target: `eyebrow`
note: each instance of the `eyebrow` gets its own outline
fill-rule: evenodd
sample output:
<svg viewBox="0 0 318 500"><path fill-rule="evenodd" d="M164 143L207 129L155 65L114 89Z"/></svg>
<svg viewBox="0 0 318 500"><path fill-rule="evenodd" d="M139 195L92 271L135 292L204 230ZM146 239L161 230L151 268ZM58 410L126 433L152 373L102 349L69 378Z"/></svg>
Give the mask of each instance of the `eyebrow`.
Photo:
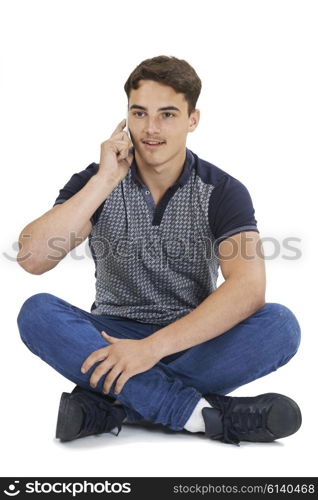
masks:
<svg viewBox="0 0 318 500"><path fill-rule="evenodd" d="M159 108L158 109L157 111L164 111L173 110L181 112L180 109L174 106L168 106ZM129 109L131 110L134 109L138 109L146 111L147 109L148 108L139 105L133 104L135 105L131 105Z"/></svg>

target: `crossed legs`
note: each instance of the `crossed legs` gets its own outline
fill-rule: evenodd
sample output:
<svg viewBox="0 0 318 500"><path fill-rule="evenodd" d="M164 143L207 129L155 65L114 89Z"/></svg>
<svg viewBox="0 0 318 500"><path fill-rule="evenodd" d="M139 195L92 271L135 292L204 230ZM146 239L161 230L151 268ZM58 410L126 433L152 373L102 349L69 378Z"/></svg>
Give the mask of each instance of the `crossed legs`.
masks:
<svg viewBox="0 0 318 500"><path fill-rule="evenodd" d="M164 358L152 368L129 379L119 395L115 396L111 389L109 395L118 400L125 406L129 423L144 419L167 426L173 430L181 430L202 396L209 393L227 394L237 388L277 369L288 362L297 351L300 341L300 327L293 313L284 305L273 303L266 303L260 310L218 337L171 356ZM22 306L17 319L19 331L22 339L29 349L64 376L81 387L92 390L89 379L94 367L84 375L79 368L90 353L108 344L99 334L103 330L115 337L139 339L152 334L159 326L107 315L98 316L83 310L51 294L39 293L27 299ZM102 377L94 390L101 393L105 376Z"/></svg>

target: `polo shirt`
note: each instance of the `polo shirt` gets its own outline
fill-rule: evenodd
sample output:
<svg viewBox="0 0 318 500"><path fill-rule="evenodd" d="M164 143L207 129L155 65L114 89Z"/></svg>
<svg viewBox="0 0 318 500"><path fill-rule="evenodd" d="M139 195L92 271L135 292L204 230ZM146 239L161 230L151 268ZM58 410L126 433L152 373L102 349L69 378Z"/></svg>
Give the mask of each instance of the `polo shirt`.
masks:
<svg viewBox="0 0 318 500"><path fill-rule="evenodd" d="M223 170L209 162L200 158L186 147L186 156L182 171L175 184L169 187L156 206L148 188L139 178L135 156L126 176L114 189L91 217L92 229L88 237L90 251L95 263L96 293L90 312L96 315L109 315L131 319L138 322L160 325L168 324L189 313L217 288L219 261L217 257L217 249L220 242L234 234L244 231L258 231L251 197L246 187L238 180ZM99 169L99 164L91 163L87 168L73 175L59 193L53 206L64 202L80 190Z"/></svg>

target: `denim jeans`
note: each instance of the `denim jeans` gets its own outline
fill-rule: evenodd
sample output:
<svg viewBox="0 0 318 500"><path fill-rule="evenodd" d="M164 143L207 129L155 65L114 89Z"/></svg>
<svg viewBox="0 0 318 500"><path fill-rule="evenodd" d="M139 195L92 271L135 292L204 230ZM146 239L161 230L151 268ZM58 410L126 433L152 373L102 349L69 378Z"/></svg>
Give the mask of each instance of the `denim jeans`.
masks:
<svg viewBox="0 0 318 500"><path fill-rule="evenodd" d="M181 430L201 397L208 393L227 394L239 387L267 374L286 364L295 354L300 344L300 326L294 314L285 306L275 303L266 303L262 308L221 335L191 348L163 358L149 370L131 377L118 395L113 394L114 383L108 395L120 401L126 408L128 422L137 422L143 420L161 424L173 430ZM19 331L22 339L29 349L65 377L81 387L101 392L105 376L101 378L94 390L89 384L89 378L96 364L85 374L81 373L80 368L84 360L94 351L109 344L99 335L102 330L117 338L140 339L148 336L165 325L147 324L116 316L91 314L49 293L38 293L28 298L22 306L17 319Z"/></svg>

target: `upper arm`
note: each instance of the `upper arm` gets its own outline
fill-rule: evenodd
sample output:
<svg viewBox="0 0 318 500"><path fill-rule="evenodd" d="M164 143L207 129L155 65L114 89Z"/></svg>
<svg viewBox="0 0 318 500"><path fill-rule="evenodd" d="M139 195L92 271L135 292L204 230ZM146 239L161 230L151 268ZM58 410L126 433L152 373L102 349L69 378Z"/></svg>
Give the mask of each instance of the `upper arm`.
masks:
<svg viewBox="0 0 318 500"><path fill-rule="evenodd" d="M220 179L212 191L209 202L209 220L211 231L216 241L216 244L219 245L221 241L237 233L245 231L258 231L256 218L252 200L248 190L242 183L233 177L227 174Z"/></svg>
<svg viewBox="0 0 318 500"><path fill-rule="evenodd" d="M262 245L258 232L253 231L237 233L224 240L219 244L218 251L218 259L224 280L231 278L242 278L246 281L253 282L255 292L264 297L266 282L264 257Z"/></svg>
<svg viewBox="0 0 318 500"><path fill-rule="evenodd" d="M262 297L265 293L265 268L263 251L256 219L252 200L248 190L241 182L229 175L225 175L216 186L212 192L209 207L209 217L211 230L215 240L215 248L218 260L224 279L236 277L253 282L256 293L259 293Z"/></svg>

